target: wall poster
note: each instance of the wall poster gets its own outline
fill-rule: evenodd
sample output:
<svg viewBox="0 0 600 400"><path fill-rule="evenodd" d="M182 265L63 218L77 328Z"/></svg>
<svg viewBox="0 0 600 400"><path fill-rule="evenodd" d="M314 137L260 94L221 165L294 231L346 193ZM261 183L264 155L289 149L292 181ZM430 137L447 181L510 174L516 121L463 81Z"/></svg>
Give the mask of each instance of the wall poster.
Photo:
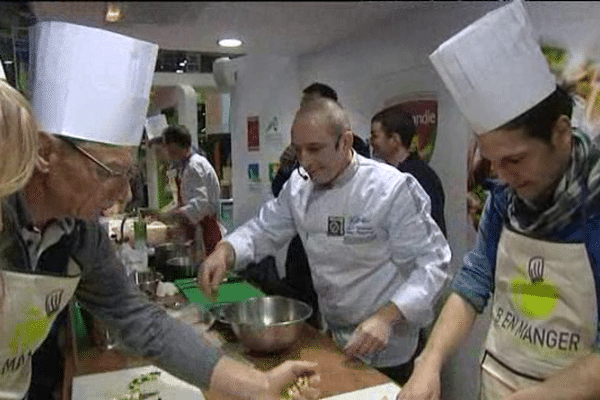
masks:
<svg viewBox="0 0 600 400"><path fill-rule="evenodd" d="M279 161L275 161L268 164L269 174L269 181L272 182L278 171L280 167L280 165Z"/></svg>
<svg viewBox="0 0 600 400"><path fill-rule="evenodd" d="M265 143L269 143L272 145L282 145L283 141L283 136L280 129L279 120L277 116L272 117L274 118L267 119L268 123L264 133Z"/></svg>
<svg viewBox="0 0 600 400"><path fill-rule="evenodd" d="M409 150L417 152L424 161L429 162L433 153L437 133L438 107L437 99L435 93L414 93L406 95L396 96L386 101L382 110L390 108L400 109L411 114L416 128L416 134Z"/></svg>
<svg viewBox="0 0 600 400"><path fill-rule="evenodd" d="M248 151L259 151L260 149L259 136L260 138L259 131L259 116L252 116L247 118L247 127L248 147Z"/></svg>
<svg viewBox="0 0 600 400"><path fill-rule="evenodd" d="M542 43L542 51L549 63L550 69L556 76L558 84L568 91L573 98L575 103L572 118L572 125L578 128L596 142L600 143L600 62L596 53L571 50L567 46L554 43Z"/></svg>
<svg viewBox="0 0 600 400"><path fill-rule="evenodd" d="M250 163L252 164L248 164L248 178L250 182L258 182L260 181L259 168L259 164L257 163Z"/></svg>
<svg viewBox="0 0 600 400"><path fill-rule="evenodd" d="M488 192L488 180L495 178L495 174L489 161L481 156L475 134L470 135L467 157L467 212L470 224L477 232L479 223Z"/></svg>

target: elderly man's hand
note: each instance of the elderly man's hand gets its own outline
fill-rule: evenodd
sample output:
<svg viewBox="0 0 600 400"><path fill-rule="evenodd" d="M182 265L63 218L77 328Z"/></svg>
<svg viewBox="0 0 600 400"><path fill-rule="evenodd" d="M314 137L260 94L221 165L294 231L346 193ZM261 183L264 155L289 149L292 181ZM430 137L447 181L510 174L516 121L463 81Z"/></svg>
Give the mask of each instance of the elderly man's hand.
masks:
<svg viewBox="0 0 600 400"><path fill-rule="evenodd" d="M198 272L198 280L201 284L201 289L208 298L212 298L217 292L219 286L228 270L233 266L234 260L234 251L231 245L225 241L221 241L216 247L212 254L202 263Z"/></svg>
<svg viewBox="0 0 600 400"><path fill-rule="evenodd" d="M287 361L274 368L266 372L269 390L263 400L278 400L282 398L286 399L305 400L313 400L318 398L320 394L319 386L320 380L320 376L316 371L317 364L312 362L302 361Z"/></svg>

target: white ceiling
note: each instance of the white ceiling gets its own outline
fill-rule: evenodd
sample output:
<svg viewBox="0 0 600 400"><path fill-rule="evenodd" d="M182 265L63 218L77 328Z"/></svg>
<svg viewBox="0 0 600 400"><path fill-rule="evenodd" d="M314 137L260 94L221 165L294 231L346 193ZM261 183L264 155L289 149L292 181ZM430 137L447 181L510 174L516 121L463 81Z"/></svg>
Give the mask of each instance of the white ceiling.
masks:
<svg viewBox="0 0 600 400"><path fill-rule="evenodd" d="M434 7L448 7L457 2L433 1L368 1L346 2L120 2L124 11L124 18L116 23L108 23L104 21L107 3L102 1L35 1L30 3L34 12L39 20L60 20L103 28L156 43L163 49L240 54L270 54L291 56L314 52L356 33L393 19L416 9L430 9ZM237 50L220 48L216 43L217 39L228 36L238 36L246 43Z"/></svg>

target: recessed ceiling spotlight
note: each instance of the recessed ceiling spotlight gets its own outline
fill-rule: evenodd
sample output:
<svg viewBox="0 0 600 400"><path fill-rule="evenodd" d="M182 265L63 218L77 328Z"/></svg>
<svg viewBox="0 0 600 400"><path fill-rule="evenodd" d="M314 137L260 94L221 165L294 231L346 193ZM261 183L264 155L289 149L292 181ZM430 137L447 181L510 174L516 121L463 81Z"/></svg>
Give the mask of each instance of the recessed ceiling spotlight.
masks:
<svg viewBox="0 0 600 400"><path fill-rule="evenodd" d="M105 19L108 22L115 22L119 21L122 17L123 15L121 5L116 2L108 2L107 5L107 10L106 14Z"/></svg>
<svg viewBox="0 0 600 400"><path fill-rule="evenodd" d="M238 39L232 38L230 39L222 39L218 41L218 45L222 47L238 47L242 45L242 41Z"/></svg>

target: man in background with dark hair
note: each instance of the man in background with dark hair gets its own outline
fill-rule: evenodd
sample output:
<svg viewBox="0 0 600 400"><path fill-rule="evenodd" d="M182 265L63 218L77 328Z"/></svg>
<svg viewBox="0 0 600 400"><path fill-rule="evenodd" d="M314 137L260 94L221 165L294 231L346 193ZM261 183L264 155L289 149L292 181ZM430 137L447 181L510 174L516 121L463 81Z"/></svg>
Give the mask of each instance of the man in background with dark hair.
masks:
<svg viewBox="0 0 600 400"><path fill-rule="evenodd" d="M328 85L316 82L306 87L302 92L303 96L302 99L301 104L309 101L315 98L323 97L332 99L338 103L338 96L336 91Z"/></svg>
<svg viewBox="0 0 600 400"><path fill-rule="evenodd" d="M416 128L411 115L397 107L391 107L377 113L371 120L371 143L374 153L378 154L387 163L397 167L400 171L412 174L419 182L431 199L431 215L446 237L446 229L444 215L444 196L443 187L440 179L433 169L414 152L410 152L410 147L416 132Z"/></svg>
<svg viewBox="0 0 600 400"><path fill-rule="evenodd" d="M165 129L162 136L165 149L169 159L177 170L176 180L178 189L177 200L178 208L168 212L167 216L176 217L186 228L186 239L196 239L196 226L201 227L205 255L209 255L221 238L221 233L217 218L219 204L220 188L217 175L211 163L204 157L193 151L191 136L187 128L181 125L172 125Z"/></svg>
<svg viewBox="0 0 600 400"><path fill-rule="evenodd" d="M337 92L329 86L323 83L315 82L303 89L302 93L301 106L317 98L328 98L336 102L341 105L338 100ZM364 157L370 158L370 149L366 142L354 133L353 140L353 148L356 152Z"/></svg>

